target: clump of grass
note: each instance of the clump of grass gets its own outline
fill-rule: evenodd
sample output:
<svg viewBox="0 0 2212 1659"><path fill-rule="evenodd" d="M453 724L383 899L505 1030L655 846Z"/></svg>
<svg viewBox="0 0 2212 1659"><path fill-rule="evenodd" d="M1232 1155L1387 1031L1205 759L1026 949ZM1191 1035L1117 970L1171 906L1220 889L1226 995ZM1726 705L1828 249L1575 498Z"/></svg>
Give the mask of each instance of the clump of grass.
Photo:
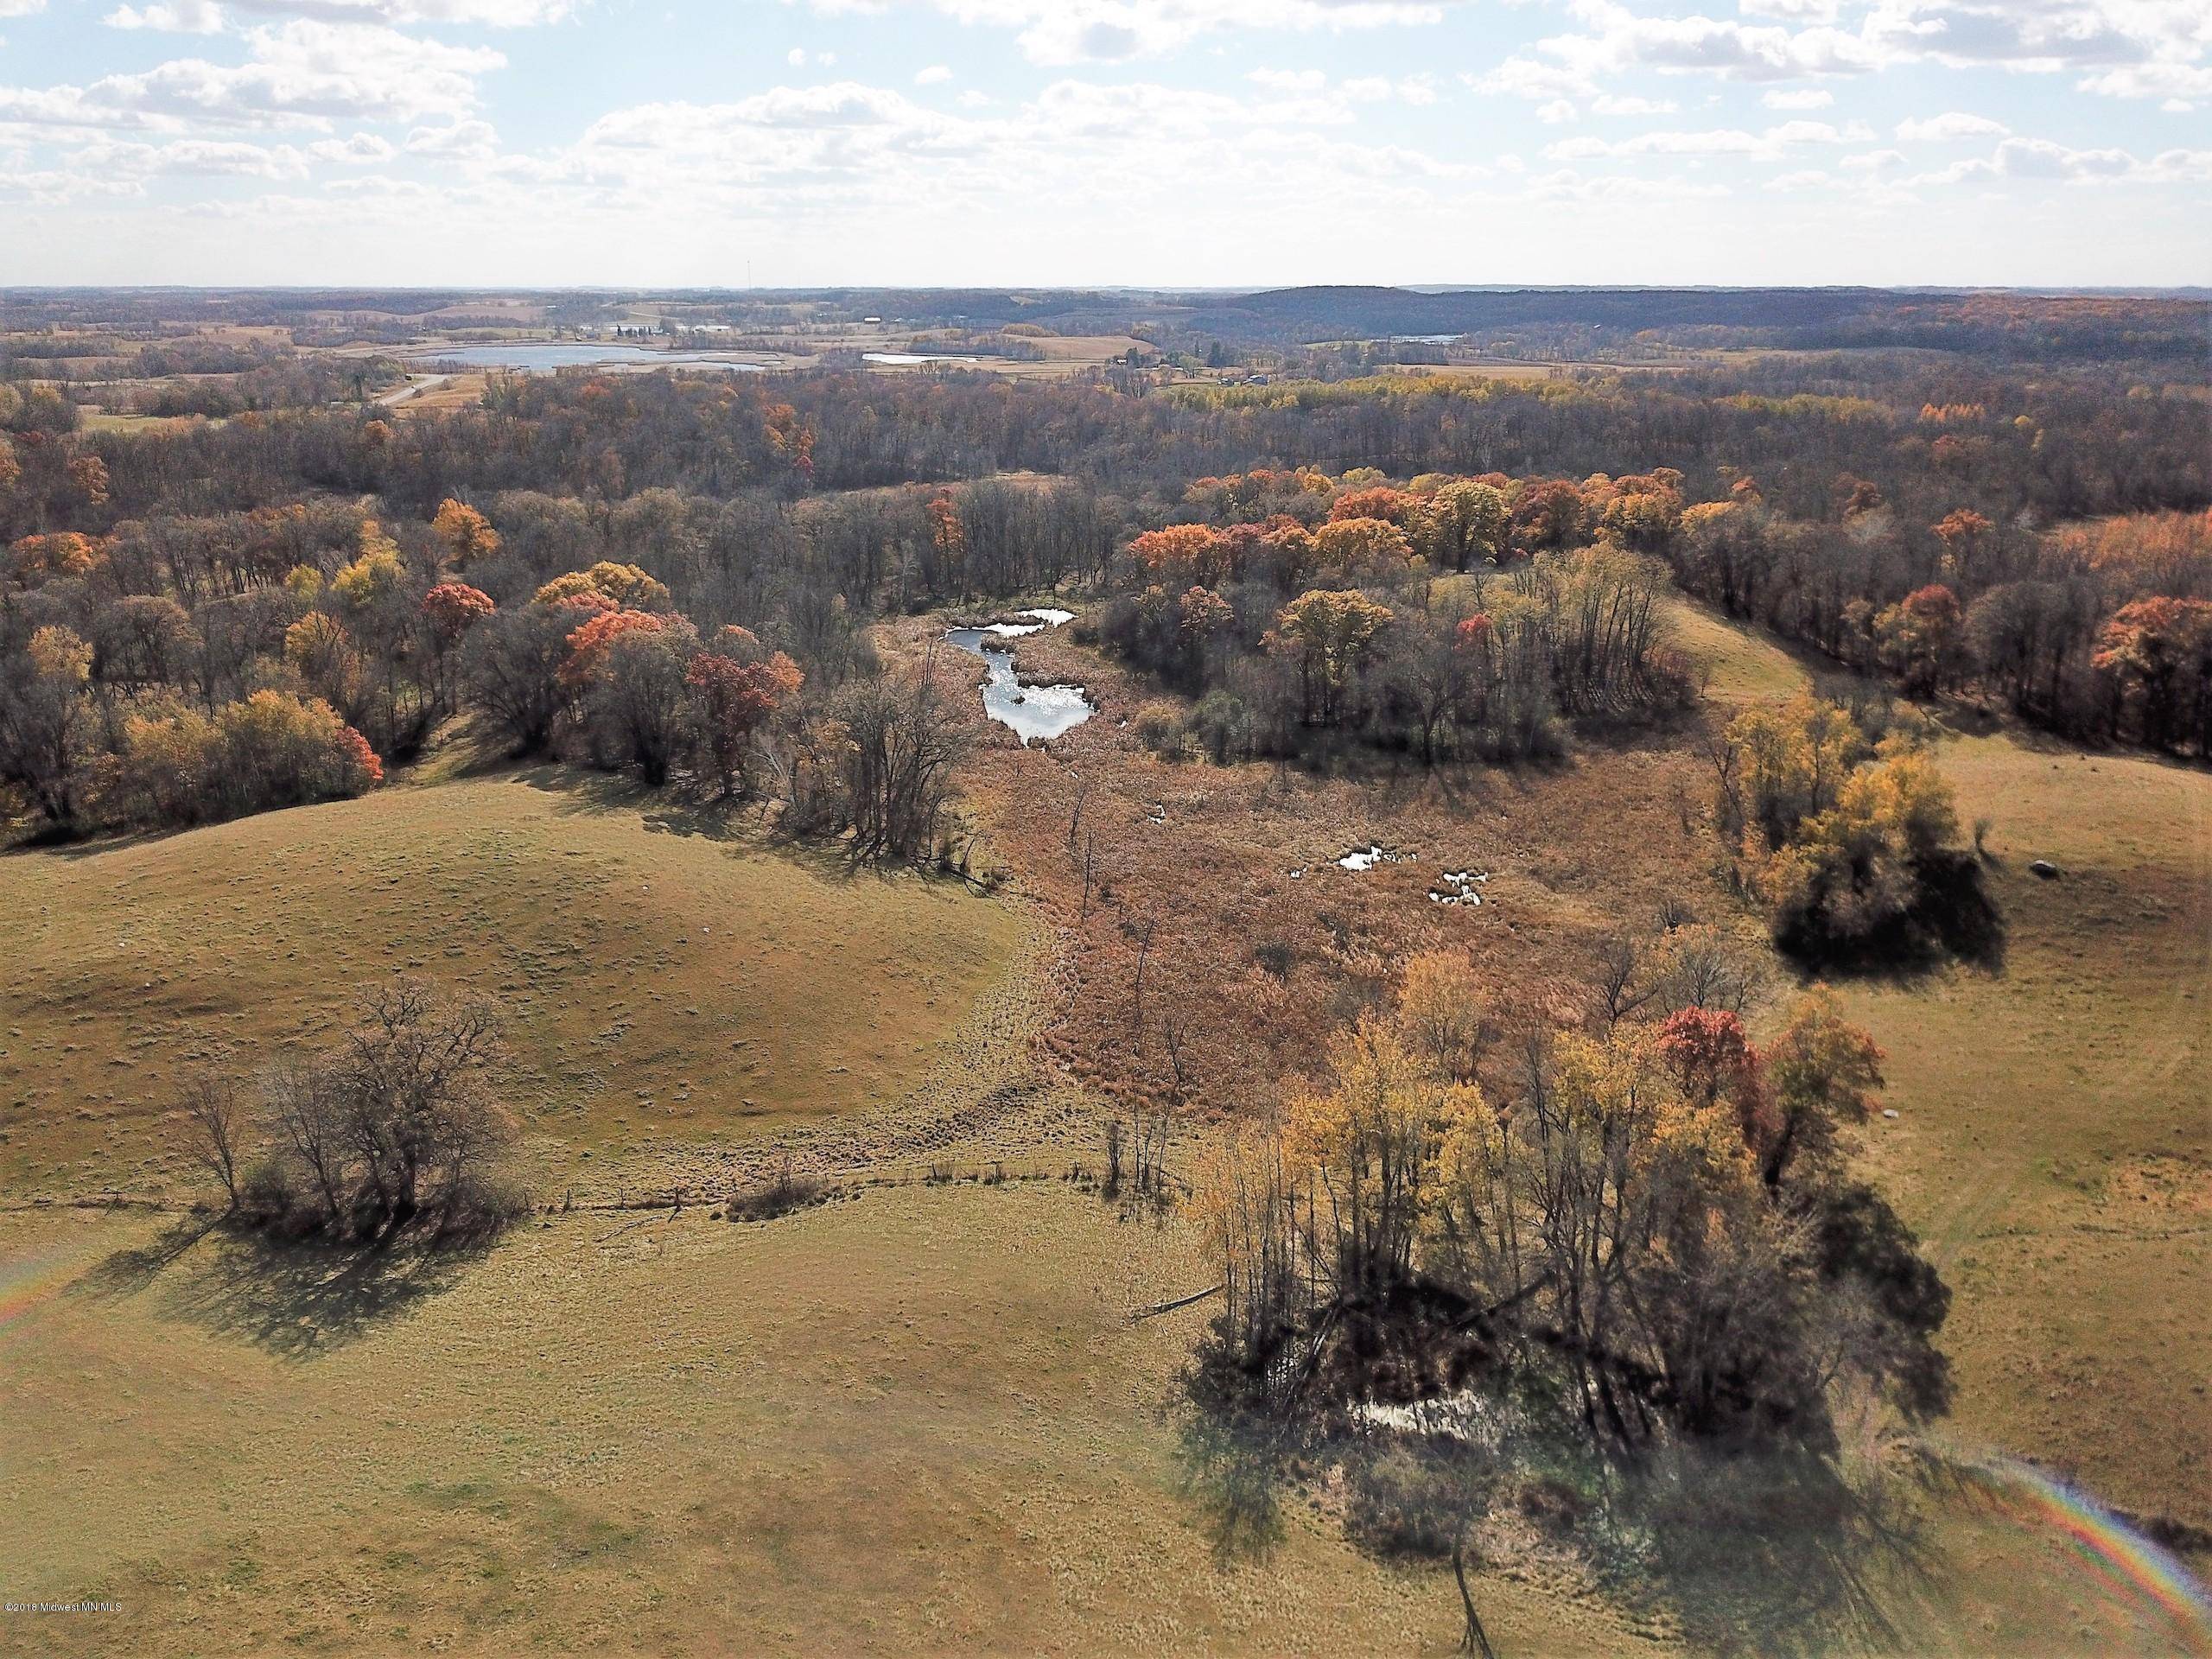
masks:
<svg viewBox="0 0 2212 1659"><path fill-rule="evenodd" d="M818 1177L798 1173L787 1158L774 1175L730 1194L724 1204L727 1219L733 1222L772 1220L823 1202L829 1194L829 1185Z"/></svg>

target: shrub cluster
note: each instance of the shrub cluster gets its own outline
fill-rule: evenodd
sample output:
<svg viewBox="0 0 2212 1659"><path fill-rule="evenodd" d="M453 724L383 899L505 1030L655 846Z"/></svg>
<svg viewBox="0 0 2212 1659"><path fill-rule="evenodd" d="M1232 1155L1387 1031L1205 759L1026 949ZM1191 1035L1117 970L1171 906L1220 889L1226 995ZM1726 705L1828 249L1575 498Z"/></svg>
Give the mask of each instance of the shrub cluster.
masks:
<svg viewBox="0 0 2212 1659"><path fill-rule="evenodd" d="M1918 721L1908 714L1881 729L1895 711L1854 711L1807 693L1780 707L1752 709L1734 719L1714 746L1718 826L1733 850L1738 880L1761 903L1777 942L1803 950L1866 944L1908 922L1955 864L1956 818L1950 789L1923 746Z"/></svg>
<svg viewBox="0 0 2212 1659"><path fill-rule="evenodd" d="M505 1224L527 1210L527 1199L509 1173L518 1128L497 1096L505 1062L495 1009L479 998L446 996L423 982L402 977L361 991L353 1022L337 1046L274 1068L259 1079L260 1109L247 1106L247 1085L233 1075L213 1071L198 1079L186 1103L197 1156L223 1187L233 1219L290 1236L381 1245L420 1219L441 1239L477 1234Z"/></svg>

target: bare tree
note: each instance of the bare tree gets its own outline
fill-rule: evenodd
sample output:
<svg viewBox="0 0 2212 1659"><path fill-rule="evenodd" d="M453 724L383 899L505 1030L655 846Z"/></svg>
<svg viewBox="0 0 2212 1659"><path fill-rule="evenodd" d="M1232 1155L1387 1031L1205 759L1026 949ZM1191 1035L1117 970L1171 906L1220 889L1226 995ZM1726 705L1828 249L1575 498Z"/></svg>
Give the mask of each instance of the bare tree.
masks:
<svg viewBox="0 0 2212 1659"><path fill-rule="evenodd" d="M185 1084L184 1109L194 1132L192 1152L196 1161L219 1181L225 1192L229 1210L235 1211L239 1205L239 1166L241 1153L250 1133L249 1116L239 1096L236 1080L222 1072L209 1071L192 1077Z"/></svg>
<svg viewBox="0 0 2212 1659"><path fill-rule="evenodd" d="M1761 995L1767 979L1764 946L1753 947L1710 924L1688 924L1671 930L1660 944L1664 969L1656 982L1657 990L1672 1010L1692 1007L1742 1014Z"/></svg>
<svg viewBox="0 0 2212 1659"><path fill-rule="evenodd" d="M1465 1623L1459 1651L1471 1654L1479 1653L1483 1659L1495 1659L1495 1656L1478 1614L1470 1589L1466 1568L1470 1526L1464 1523L1452 1539L1452 1562L1463 1606Z"/></svg>
<svg viewBox="0 0 2212 1659"><path fill-rule="evenodd" d="M1075 784L1066 838L1067 847L1072 854L1077 845L1077 838L1084 812L1092 789L1092 781L1087 774L1077 772L1072 774Z"/></svg>
<svg viewBox="0 0 2212 1659"><path fill-rule="evenodd" d="M358 1020L339 1047L311 1060L296 1061L270 1074L265 1084L274 1141L320 1201L323 1226L385 1242L425 1211L435 1211L441 1230L496 1221L511 1207L497 1188L496 1167L516 1138L513 1125L497 1102L493 1086L505 1058L493 1007L480 998L449 996L418 980L402 978L368 988L359 998Z"/></svg>
<svg viewBox="0 0 2212 1659"><path fill-rule="evenodd" d="M1134 976L1132 1026L1135 1030L1141 1031L1145 973L1149 950L1156 924L1154 918L1147 918L1143 923L1138 935L1139 946Z"/></svg>
<svg viewBox="0 0 2212 1659"><path fill-rule="evenodd" d="M448 1221L475 1194L488 1160L512 1140L513 1128L492 1096L489 1079L505 1058L494 1007L482 998L444 995L421 980L402 978L371 988L360 997L360 1017L335 1062L346 1101L346 1130L388 1236L421 1211L427 1192L433 1190Z"/></svg>
<svg viewBox="0 0 2212 1659"><path fill-rule="evenodd" d="M904 682L887 677L854 683L842 692L835 709L845 738L843 817L854 833L853 851L856 859L911 859L929 845L943 817L953 766L965 749L965 737L938 683L938 675L933 658Z"/></svg>
<svg viewBox="0 0 2212 1659"><path fill-rule="evenodd" d="M1593 985L1593 1000L1609 1030L1636 1014L1657 994L1658 987L1643 982L1643 950L1634 939L1615 936L1602 947L1599 970Z"/></svg>
<svg viewBox="0 0 2212 1659"><path fill-rule="evenodd" d="M295 1060L271 1072L264 1083L270 1112L281 1147L312 1182L323 1205L325 1224L334 1229L343 1223L347 1207L348 1177L343 1131L342 1097L331 1068L324 1064Z"/></svg>

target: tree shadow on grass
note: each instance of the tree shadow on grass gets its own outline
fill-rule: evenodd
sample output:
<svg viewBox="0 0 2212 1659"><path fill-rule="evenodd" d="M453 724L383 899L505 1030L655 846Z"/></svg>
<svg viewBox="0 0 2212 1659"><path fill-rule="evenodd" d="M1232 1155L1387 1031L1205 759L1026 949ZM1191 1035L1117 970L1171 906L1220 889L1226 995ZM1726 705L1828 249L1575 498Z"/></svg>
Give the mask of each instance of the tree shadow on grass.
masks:
<svg viewBox="0 0 2212 1659"><path fill-rule="evenodd" d="M188 1253L217 1225L216 1218L207 1213L191 1213L174 1220L146 1243L112 1252L79 1278L72 1288L77 1294L107 1300L133 1295L149 1288L167 1268Z"/></svg>
<svg viewBox="0 0 2212 1659"><path fill-rule="evenodd" d="M598 816L636 812L645 831L706 840L731 849L734 853L781 860L823 880L844 881L870 875L880 880L905 875L944 880L948 887L974 889L982 885L913 861L867 860L856 856L848 836L797 834L770 822L768 800L759 796L725 800L678 781L655 791L626 774L595 772L550 762L527 767L515 774L521 782L559 798L554 810L563 816Z"/></svg>
<svg viewBox="0 0 2212 1659"><path fill-rule="evenodd" d="M302 1362L333 1353L455 1285L489 1248L481 1243L406 1242L382 1249L352 1249L281 1241L197 1220L171 1228L149 1244L118 1252L96 1266L79 1282L86 1295L117 1299L149 1293L160 1316L192 1324L214 1334L243 1339L283 1360Z"/></svg>
<svg viewBox="0 0 2212 1659"><path fill-rule="evenodd" d="M1178 1494L1201 1510L1217 1565L1265 1561L1286 1534L1280 1493L1289 1478L1288 1461L1278 1438L1255 1426L1196 1409L1185 1414L1178 1434Z"/></svg>
<svg viewBox="0 0 2212 1659"><path fill-rule="evenodd" d="M518 780L558 799L554 810L563 816L601 816L627 812L638 813L647 832L671 834L780 851L787 844L773 836L765 820L767 802L760 798L723 799L677 780L659 789L649 788L627 773L594 772L563 764L542 763L525 766L516 773Z"/></svg>
<svg viewBox="0 0 2212 1659"><path fill-rule="evenodd" d="M1679 1618L1692 1649L1720 1653L1809 1656L1844 1647L1885 1651L1910 1650L1911 1633L1897 1629L1887 1613L1898 1577L1923 1585L1933 1581L1934 1551L1916 1534L1904 1496L1893 1480L1878 1478L1867 1488L1853 1484L1827 1459L1808 1452L1780 1452L1726 1459L1686 1459L1643 1479L1631 1501L1649 1545L1645 1572L1651 1592Z"/></svg>
<svg viewBox="0 0 2212 1659"><path fill-rule="evenodd" d="M1919 866L1919 893L1910 910L1893 921L1861 938L1844 941L1808 931L1778 938L1778 947L1808 971L1891 980L1907 983L1924 978L1955 962L2000 976L2005 969L2008 940L2006 923L1986 885L1984 861L1968 853L1942 853Z"/></svg>

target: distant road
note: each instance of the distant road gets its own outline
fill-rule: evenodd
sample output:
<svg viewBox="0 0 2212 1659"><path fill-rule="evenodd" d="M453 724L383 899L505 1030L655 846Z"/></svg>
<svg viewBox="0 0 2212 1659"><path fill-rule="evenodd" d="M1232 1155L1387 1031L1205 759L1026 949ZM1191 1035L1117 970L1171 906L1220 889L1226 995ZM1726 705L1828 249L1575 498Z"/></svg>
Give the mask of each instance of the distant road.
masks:
<svg viewBox="0 0 2212 1659"><path fill-rule="evenodd" d="M406 382L377 396L375 401L378 404L387 407L397 405L423 392L431 390L454 377L448 373L435 373L410 378Z"/></svg>

